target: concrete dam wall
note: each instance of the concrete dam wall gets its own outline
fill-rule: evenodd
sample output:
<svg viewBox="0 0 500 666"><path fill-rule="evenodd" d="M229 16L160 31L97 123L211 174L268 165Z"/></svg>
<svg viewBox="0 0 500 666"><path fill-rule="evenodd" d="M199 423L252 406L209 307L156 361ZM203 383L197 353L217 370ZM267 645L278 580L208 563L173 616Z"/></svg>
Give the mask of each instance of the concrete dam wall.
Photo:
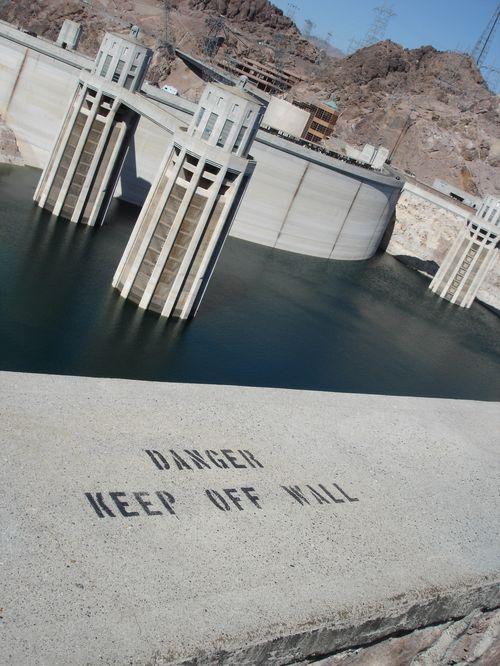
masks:
<svg viewBox="0 0 500 666"><path fill-rule="evenodd" d="M352 260L366 259L373 255L392 216L403 183L389 175L354 166L260 130L252 147L252 155L257 164L251 183L241 203L230 233L235 237L284 250L325 258ZM65 50L49 41L28 35L0 21L0 114L15 134L21 154L26 164L41 168L45 166L62 120L73 95L80 72L91 68L92 60L80 54ZM126 160L116 195L134 204L142 204L163 156L173 137L168 130L143 117L140 121ZM196 105L146 84L141 93L185 122L190 120Z"/></svg>
<svg viewBox="0 0 500 666"><path fill-rule="evenodd" d="M495 640L495 626L475 629L483 646L470 647L471 659L437 659L466 630L476 610L491 611L500 605L497 438L500 416L496 403L121 380L0 372L0 438L2 449L0 518L4 537L0 542L0 560L3 564L0 664L48 664L52 666L177 664L208 665L303 664L318 657L409 634L421 653L439 631L452 631L412 664L499 663L480 659L481 651ZM401 664L409 661L367 658L366 664ZM449 619L467 618L449 627Z"/></svg>

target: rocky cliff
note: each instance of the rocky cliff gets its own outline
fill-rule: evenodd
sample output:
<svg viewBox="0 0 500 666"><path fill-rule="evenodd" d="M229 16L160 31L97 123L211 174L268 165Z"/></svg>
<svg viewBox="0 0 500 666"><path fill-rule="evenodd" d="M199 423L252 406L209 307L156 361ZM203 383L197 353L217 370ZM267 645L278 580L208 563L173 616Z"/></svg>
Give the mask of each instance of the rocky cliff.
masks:
<svg viewBox="0 0 500 666"><path fill-rule="evenodd" d="M182 49L204 57L207 36L213 36L218 56L229 53L249 56L264 62L273 62L278 58L284 66L304 76L304 82L291 91L289 97L324 99L333 95L338 101L342 110L337 129L337 137L357 146L369 143L395 149L392 156L393 164L416 175L421 180L431 184L436 176L475 194L500 194L500 155L499 100L488 89L472 60L464 54L437 51L430 46L409 50L387 40L360 50L345 59L333 58L302 36L296 25L268 0L170 0L167 21L162 0L94 0L90 1L64 0L1 0L0 17L50 38L55 38L64 17L83 23L82 51L94 55L105 29L127 32L132 23L141 26L143 40L156 50L149 77L161 84L170 75L186 75L174 71L182 65L172 60L164 44L171 41ZM212 18L212 29L206 20Z"/></svg>
<svg viewBox="0 0 500 666"><path fill-rule="evenodd" d="M0 163L23 165L24 162L19 151L15 135L9 127L5 123L0 115Z"/></svg>
<svg viewBox="0 0 500 666"><path fill-rule="evenodd" d="M378 666L382 665L435 666L445 666L455 664L463 666L470 664L485 666L497 666L500 661L500 610L485 612L477 610L463 618L436 625L424 627L403 635L391 637L369 645L340 652L327 658L305 663L301 661L301 666L311 663L315 666Z"/></svg>

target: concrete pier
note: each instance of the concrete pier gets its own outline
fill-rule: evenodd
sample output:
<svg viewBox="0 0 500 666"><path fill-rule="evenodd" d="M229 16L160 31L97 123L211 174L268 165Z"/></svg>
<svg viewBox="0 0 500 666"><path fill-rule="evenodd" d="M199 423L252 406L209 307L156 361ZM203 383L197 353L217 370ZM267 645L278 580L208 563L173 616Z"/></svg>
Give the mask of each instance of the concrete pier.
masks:
<svg viewBox="0 0 500 666"><path fill-rule="evenodd" d="M172 147L165 158L145 203L114 277L113 284L123 296L139 304L140 308L153 310L166 317L173 315L185 319L195 313L228 232L244 190L256 164L247 157L264 110L259 101L244 90L244 80L239 87L211 84L207 86L200 100L199 107L186 132L179 131L174 135Z"/></svg>
<svg viewBox="0 0 500 666"><path fill-rule="evenodd" d="M55 144L34 196L34 200L43 208L76 222L81 222L90 226L102 223L121 169L130 138L140 118L135 111L123 104L120 94L120 87L132 92L140 89L152 54L151 50L145 47L132 37L126 38L108 32L102 43L90 77L80 79L68 109Z"/></svg>
<svg viewBox="0 0 500 666"><path fill-rule="evenodd" d="M443 298L464 308L470 308L484 280L497 258L500 235L500 201L489 195L482 203L476 215L469 217L465 225L457 237L433 279L429 288Z"/></svg>
<svg viewBox="0 0 500 666"><path fill-rule="evenodd" d="M69 377L0 373L0 523L3 527L0 542L0 662L3 666L38 665L63 666L145 664L289 664L465 616L476 608L487 610L500 606L500 507L498 494L500 411L495 403Z"/></svg>

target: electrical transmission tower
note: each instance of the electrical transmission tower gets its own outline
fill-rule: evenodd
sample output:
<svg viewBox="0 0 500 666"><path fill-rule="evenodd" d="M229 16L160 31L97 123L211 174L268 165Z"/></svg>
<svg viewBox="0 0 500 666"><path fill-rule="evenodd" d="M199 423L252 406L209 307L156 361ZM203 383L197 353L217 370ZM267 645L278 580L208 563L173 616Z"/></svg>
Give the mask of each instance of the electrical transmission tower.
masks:
<svg viewBox="0 0 500 666"><path fill-rule="evenodd" d="M167 51L170 56L175 56L175 47L172 29L171 20L171 16L172 8L170 0L164 0L164 33L162 41L161 39L161 44Z"/></svg>
<svg viewBox="0 0 500 666"><path fill-rule="evenodd" d="M489 89L493 91L496 94L498 94L500 89L500 69L495 66L489 65L483 65L481 69L483 76L487 82Z"/></svg>
<svg viewBox="0 0 500 666"><path fill-rule="evenodd" d="M286 50L285 45L286 37L281 33L275 33L272 38L272 43L271 47L273 51L275 68L278 73L278 89L281 90L284 86L283 73L285 62Z"/></svg>
<svg viewBox="0 0 500 666"><path fill-rule="evenodd" d="M392 6L387 4L384 1L384 4L374 8L375 17L364 38L359 45L362 48L372 45L383 39L385 35L389 21L392 17L397 16Z"/></svg>
<svg viewBox="0 0 500 666"><path fill-rule="evenodd" d="M347 55L351 55L353 53L361 47L361 45L360 41L353 37L353 38L350 39L347 49Z"/></svg>
<svg viewBox="0 0 500 666"><path fill-rule="evenodd" d="M295 19L296 13L298 10L298 6L292 3L293 2L288 2L287 7L287 15L293 22Z"/></svg>
<svg viewBox="0 0 500 666"><path fill-rule="evenodd" d="M210 60L216 54L223 41L229 46L231 41L234 45L237 41L242 45L244 49L248 50L249 44L236 32L227 24L223 15L208 17L205 22L207 29L203 44L203 52Z"/></svg>
<svg viewBox="0 0 500 666"><path fill-rule="evenodd" d="M481 67L485 61L490 47L493 40L496 29L500 20L500 3L499 3L494 13L472 51L471 56L475 61L478 67Z"/></svg>
<svg viewBox="0 0 500 666"><path fill-rule="evenodd" d="M204 54L211 59L217 51L220 44L224 37L226 31L225 26L225 20L223 16L217 16L215 17L209 17L206 19L207 33L204 40L203 49Z"/></svg>
<svg viewBox="0 0 500 666"><path fill-rule="evenodd" d="M304 27L302 32L305 37L311 37L314 29L316 25L312 20L308 19L306 19L304 23Z"/></svg>

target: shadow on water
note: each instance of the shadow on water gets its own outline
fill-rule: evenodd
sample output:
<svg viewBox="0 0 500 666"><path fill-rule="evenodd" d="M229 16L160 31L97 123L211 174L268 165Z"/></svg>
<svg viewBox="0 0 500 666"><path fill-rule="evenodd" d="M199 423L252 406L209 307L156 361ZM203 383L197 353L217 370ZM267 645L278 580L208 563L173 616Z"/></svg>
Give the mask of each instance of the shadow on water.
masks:
<svg viewBox="0 0 500 666"><path fill-rule="evenodd" d="M111 286L112 277L138 213L138 208L114 199L104 228L92 229L55 218L37 208L30 199L40 173L34 169L0 166L0 368L11 370L170 381L216 383L372 393L500 400L498 317L478 304L466 312L436 297L427 289L428 278L409 270L385 253L365 262L332 262L283 252L229 238L195 321L169 323L121 298Z"/></svg>

